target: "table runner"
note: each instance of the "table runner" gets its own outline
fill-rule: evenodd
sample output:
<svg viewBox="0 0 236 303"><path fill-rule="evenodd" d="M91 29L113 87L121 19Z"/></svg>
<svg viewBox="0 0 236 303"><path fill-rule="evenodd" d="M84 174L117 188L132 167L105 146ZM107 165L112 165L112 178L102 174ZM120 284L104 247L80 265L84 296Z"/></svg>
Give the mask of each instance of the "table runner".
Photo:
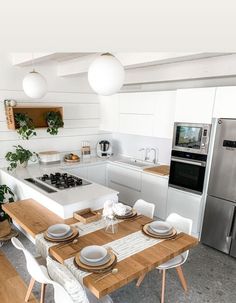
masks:
<svg viewBox="0 0 236 303"><path fill-rule="evenodd" d="M142 231L138 231L121 238L113 241L102 246L106 248L112 248L116 253L117 251L117 260L118 262L144 250L159 243L163 241L164 240L149 237L149 236L144 235ZM91 274L78 269L74 264L74 257L72 257L64 261L64 264L81 283L83 283L83 278Z"/></svg>
<svg viewBox="0 0 236 303"><path fill-rule="evenodd" d="M79 237L93 232L104 228L106 227L106 221L103 219L97 221L86 224L80 222L72 224L70 225L78 228L79 232ZM42 257L46 258L48 256L48 252L50 248L54 246L60 244L57 242L50 242L44 239L44 233L39 233L41 234L36 235L35 240L35 244L37 253L39 253ZM120 221L117 222L121 222L121 219Z"/></svg>

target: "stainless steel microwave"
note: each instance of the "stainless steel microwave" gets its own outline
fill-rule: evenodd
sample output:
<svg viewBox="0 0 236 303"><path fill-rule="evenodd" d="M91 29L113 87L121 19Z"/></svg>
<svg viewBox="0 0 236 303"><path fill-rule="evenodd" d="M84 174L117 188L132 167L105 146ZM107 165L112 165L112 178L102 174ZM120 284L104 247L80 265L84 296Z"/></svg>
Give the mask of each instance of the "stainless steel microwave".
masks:
<svg viewBox="0 0 236 303"><path fill-rule="evenodd" d="M173 144L172 149L178 151L188 152L202 154L206 154L208 153L208 149L210 137L211 126L210 124L188 123L183 123L175 122L174 127Z"/></svg>

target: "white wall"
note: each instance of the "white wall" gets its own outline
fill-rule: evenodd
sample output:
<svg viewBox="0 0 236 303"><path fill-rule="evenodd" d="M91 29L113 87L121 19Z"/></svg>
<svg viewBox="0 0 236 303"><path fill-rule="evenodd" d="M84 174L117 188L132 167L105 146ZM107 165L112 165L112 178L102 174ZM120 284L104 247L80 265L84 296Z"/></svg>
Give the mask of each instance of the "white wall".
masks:
<svg viewBox="0 0 236 303"><path fill-rule="evenodd" d="M0 167L6 165L4 158L5 154L12 149L13 145L20 144L24 147L37 152L45 150L57 150L62 152L71 151L75 151L80 149L82 140L89 140L93 149L97 141L103 138L109 138L110 134L99 131L99 121L100 117L99 106L99 101L96 95L91 92L88 84L86 75L81 77L66 79L57 77L56 74L57 65L55 61L45 66L36 67L36 69L44 75L48 83L48 92L44 98L40 100L33 100L27 97L22 90L22 80L25 74L31 70L31 68L24 68L12 67L10 55L6 54L0 53ZM4 109L4 99L14 99L19 103L23 105L37 105L41 106L45 105L62 106L64 109L64 120L65 124L64 128L60 130L58 136L52 136L46 133L46 129L41 129L37 130L38 136L29 140L21 140L16 132L8 130L6 120Z"/></svg>
<svg viewBox="0 0 236 303"><path fill-rule="evenodd" d="M155 147L159 149L159 153L158 162L163 163L169 164L170 162L171 151L172 141L171 139L166 139L150 137L122 134L114 133L113 136L113 146L115 154L121 154L127 156L136 157L140 157L142 153L138 152L139 149L148 147L150 148Z"/></svg>

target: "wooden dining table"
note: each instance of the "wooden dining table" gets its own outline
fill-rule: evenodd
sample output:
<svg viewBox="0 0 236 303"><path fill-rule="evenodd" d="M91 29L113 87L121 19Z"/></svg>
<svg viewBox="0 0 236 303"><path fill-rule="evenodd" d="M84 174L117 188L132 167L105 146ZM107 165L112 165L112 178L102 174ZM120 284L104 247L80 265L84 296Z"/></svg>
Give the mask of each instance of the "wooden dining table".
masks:
<svg viewBox="0 0 236 303"><path fill-rule="evenodd" d="M175 239L165 240L130 256L118 262L115 266L119 271L115 274L109 274L97 282L98 274L92 273L84 277L83 283L98 299L109 294L132 281L140 278L161 264L192 248L198 244L198 239L187 234L180 232ZM125 220L119 223L118 228L118 232L114 234L106 233L104 229L100 229L80 237L77 242L63 243L50 247L49 254L59 262L63 264L65 260L75 256L82 248L91 245L104 245L113 241L127 236L141 230L143 225L152 221L149 217L142 216L129 220ZM15 202L4 206L4 210L24 229L33 236L37 235L35 228L40 225L37 232L43 232L52 224L63 222L60 218L40 205L39 209L37 201L26 201ZM34 213L36 206L37 210L37 216L23 215L22 208L27 205L27 212ZM47 217L41 226L39 223L39 219L43 214L44 218L47 213ZM66 221L74 224L74 218ZM20 212L18 208L21 208Z"/></svg>

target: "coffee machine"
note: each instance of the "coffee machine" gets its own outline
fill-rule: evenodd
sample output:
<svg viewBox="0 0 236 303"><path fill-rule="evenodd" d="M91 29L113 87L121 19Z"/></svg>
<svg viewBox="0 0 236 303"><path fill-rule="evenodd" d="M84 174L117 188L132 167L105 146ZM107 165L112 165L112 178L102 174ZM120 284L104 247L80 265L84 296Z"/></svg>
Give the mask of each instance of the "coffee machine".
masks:
<svg viewBox="0 0 236 303"><path fill-rule="evenodd" d="M106 140L102 140L97 143L97 153L98 157L103 158L109 158L112 154L112 147L110 142Z"/></svg>

